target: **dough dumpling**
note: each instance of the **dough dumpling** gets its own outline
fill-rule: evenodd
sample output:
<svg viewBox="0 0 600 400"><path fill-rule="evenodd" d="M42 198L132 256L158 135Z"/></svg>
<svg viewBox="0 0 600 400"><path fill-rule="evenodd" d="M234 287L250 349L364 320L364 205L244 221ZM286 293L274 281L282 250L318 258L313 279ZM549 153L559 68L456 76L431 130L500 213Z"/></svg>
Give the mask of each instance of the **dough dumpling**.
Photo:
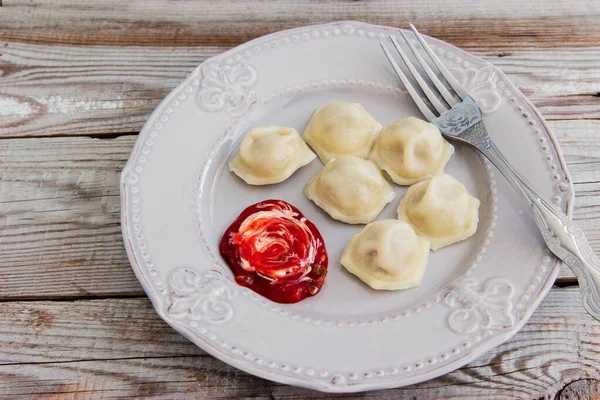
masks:
<svg viewBox="0 0 600 400"><path fill-rule="evenodd" d="M446 174L434 176L431 180L421 182L410 187L402 199L398 208L398 218L411 224L418 234L428 239L431 243L431 249L435 250L468 238L476 232L479 216L478 217L480 201L468 193L464 185L451 176Z"/></svg>
<svg viewBox="0 0 600 400"><path fill-rule="evenodd" d="M278 183L283 181L293 174L296 170L311 162L316 156L308 147L294 128L274 126L254 128L245 135L241 142L239 152L229 164L229 169L250 185L262 185Z"/></svg>
<svg viewBox="0 0 600 400"><path fill-rule="evenodd" d="M342 265L350 272L374 289L381 290L389 290L406 289L420 285L428 259L430 244L428 240L417 235L411 226L405 222L391 219L371 223L367 225L358 233L352 237L344 249L341 259Z"/></svg>
<svg viewBox="0 0 600 400"><path fill-rule="evenodd" d="M303 134L303 138L316 152L324 164L328 163L331 158L343 155L354 155L363 158L367 158L377 135L382 127L359 103L337 102L325 105L316 110Z"/></svg>
<svg viewBox="0 0 600 400"><path fill-rule="evenodd" d="M340 156L329 161L309 183L306 187L304 192L307 198L313 201L333 218L340 221L351 224L365 224L370 222L380 213L387 203L394 199L395 194L390 185L383 176L380 170L373 162L354 156Z"/></svg>
<svg viewBox="0 0 600 400"><path fill-rule="evenodd" d="M443 138L438 128L432 124L414 117L406 117L384 127L377 139L371 152L369 158L377 163L380 168L387 172L393 181L399 185L410 185L430 178L435 175L442 173L445 166L454 152L454 147Z"/></svg>

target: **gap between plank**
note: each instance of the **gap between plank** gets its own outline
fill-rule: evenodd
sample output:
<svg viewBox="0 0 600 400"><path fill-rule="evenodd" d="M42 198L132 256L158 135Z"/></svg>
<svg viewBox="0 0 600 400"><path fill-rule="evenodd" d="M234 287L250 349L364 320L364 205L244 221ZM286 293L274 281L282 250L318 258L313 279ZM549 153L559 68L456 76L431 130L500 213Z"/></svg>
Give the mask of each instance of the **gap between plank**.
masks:
<svg viewBox="0 0 600 400"><path fill-rule="evenodd" d="M32 365L55 364L65 364L85 362L93 362L116 361L137 360L154 359L177 358L205 357L213 357L207 354L196 354L192 355L182 355L160 356L129 357L109 358L101 358L79 359L74 360L54 361L39 361L35 362L13 363L0 363L0 367L5 366L17 366Z"/></svg>
<svg viewBox="0 0 600 400"><path fill-rule="evenodd" d="M95 139L115 139L124 136L130 136L139 135L140 130L134 131L115 132L107 133L98 132L92 133L88 132L61 134L62 133L42 134L44 133L29 135L31 134L15 135L0 135L0 140L5 139L25 139L48 138L65 138L72 137L76 138L87 137ZM582 118L575 116L563 116L555 118L552 116L543 116L546 121L556 122L565 121L596 121L600 120L600 117L587 116ZM600 97L600 93L592 92L586 93L578 93L559 96L554 96L557 97L563 98L587 96L598 98ZM148 118L151 117L149 113ZM526 94L525 97L529 98Z"/></svg>
<svg viewBox="0 0 600 400"><path fill-rule="evenodd" d="M42 134L32 135L0 135L0 140L5 139L28 139L51 138L77 138L86 137L94 139L114 139L118 138L122 136L134 136L139 135L139 131L125 131L127 132L109 133L104 134L102 133L84 133L62 134L52 134L46 135Z"/></svg>
<svg viewBox="0 0 600 400"><path fill-rule="evenodd" d="M0 298L0 304L5 303L21 302L25 303L46 302L71 302L78 301L99 300L122 299L146 299L148 298L146 294L115 294L111 295L94 295L72 296L61 297L57 296L39 297L12 297ZM575 278L563 278L554 282L552 289L575 289L579 287L578 282Z"/></svg>
<svg viewBox="0 0 600 400"><path fill-rule="evenodd" d="M122 136L132 136L139 135L139 130L134 132L110 133L108 134L87 134L77 135L77 137L87 137L95 139L114 139L118 138ZM64 135L64 137L75 136L73 135Z"/></svg>
<svg viewBox="0 0 600 400"><path fill-rule="evenodd" d="M568 277L564 278L557 278L557 279L554 284L554 287L561 288L579 287L578 283L577 279L574 277Z"/></svg>
<svg viewBox="0 0 600 400"><path fill-rule="evenodd" d="M4 298L0 297L0 303L24 302L69 302L91 300L125 299L140 299L147 298L147 294L114 294L112 295L92 295L70 296L61 297L57 296L39 297L26 296L24 297L6 297Z"/></svg>

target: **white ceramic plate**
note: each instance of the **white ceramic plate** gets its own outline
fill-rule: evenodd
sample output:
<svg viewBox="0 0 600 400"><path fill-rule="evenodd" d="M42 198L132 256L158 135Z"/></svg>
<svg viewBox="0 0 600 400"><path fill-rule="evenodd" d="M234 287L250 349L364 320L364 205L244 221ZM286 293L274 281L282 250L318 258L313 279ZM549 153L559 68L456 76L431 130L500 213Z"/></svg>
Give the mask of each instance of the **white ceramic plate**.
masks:
<svg viewBox="0 0 600 400"><path fill-rule="evenodd" d="M403 386L436 377L460 367L517 333L550 288L559 270L558 262L547 250L526 209L502 178L470 149L455 143L456 152L446 169L482 201L479 230L471 239L432 253L421 287L393 292L375 292L344 270L338 259L345 244L362 226L350 226L333 220L303 196L303 188L322 166L318 158L282 184L259 187L249 186L227 170L227 163L235 153L244 131L262 124L291 126L302 132L315 108L333 100L359 102L384 125L407 115L421 115L398 83L378 44L397 29L352 22L342 22L281 32L254 40L204 62L159 105L144 127L122 175L121 193L123 234L132 267L160 316L171 326L212 355L240 369L271 380L331 392L348 392ZM293 305L278 305L234 283L232 274L218 254L218 243L224 231L245 207L263 199L280 198L298 207L321 230L330 256L329 273L320 294ZM489 64L443 42L430 38L426 39L481 106L489 133L515 166L545 195L569 214L573 203L573 191L558 145L540 114L500 71ZM396 208L405 188L395 187L397 198L378 218L396 218Z"/></svg>

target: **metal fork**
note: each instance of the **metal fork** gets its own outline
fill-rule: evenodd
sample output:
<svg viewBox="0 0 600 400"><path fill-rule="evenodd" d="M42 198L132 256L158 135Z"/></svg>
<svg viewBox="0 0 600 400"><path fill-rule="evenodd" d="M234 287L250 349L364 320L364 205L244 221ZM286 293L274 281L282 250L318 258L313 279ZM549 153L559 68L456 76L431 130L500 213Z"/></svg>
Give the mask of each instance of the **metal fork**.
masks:
<svg viewBox="0 0 600 400"><path fill-rule="evenodd" d="M589 244L583 231L566 215L556 207L547 202L533 187L510 163L500 151L489 136L483 121L481 111L473 99L438 58L414 26L410 24L411 29L420 44L433 63L433 68L437 69L448 84L449 88L445 85L402 31L401 34L412 53L435 87L431 87L420 74L401 47L394 36L390 36L393 45L427 99L430 105L425 102L398 65L390 52L382 41L381 46L390 63L406 89L424 116L431 122L436 125L445 137L468 144L476 149L491 161L525 202L529 205L532 216L541 233L548 248L559 258L572 269L578 280L585 308L595 319L600 320L600 261Z"/></svg>

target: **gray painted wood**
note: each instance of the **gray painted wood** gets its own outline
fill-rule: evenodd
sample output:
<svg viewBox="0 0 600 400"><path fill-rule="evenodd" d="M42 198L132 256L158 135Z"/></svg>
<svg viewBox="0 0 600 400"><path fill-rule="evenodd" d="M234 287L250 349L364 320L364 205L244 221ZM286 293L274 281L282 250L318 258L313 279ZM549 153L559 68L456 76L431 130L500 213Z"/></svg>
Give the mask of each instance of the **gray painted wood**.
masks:
<svg viewBox="0 0 600 400"><path fill-rule="evenodd" d="M600 369L600 323L588 315L580 305L580 296L576 287L551 290L531 319L515 337L461 369L436 379L406 388L336 396L274 383L248 375L206 354L174 332L156 315L147 299L111 299L68 302L52 301L3 303L0 307L0 392L5 395L50 396L61 394L80 398L101 397L205 398L312 399L322 398L427 399L537 399L545 396L552 398L565 385L577 380L597 376Z"/></svg>
<svg viewBox="0 0 600 400"><path fill-rule="evenodd" d="M153 397L158 398L327 398L338 397L273 383L242 373L209 356L169 328L156 316L128 265L120 234L118 178L140 128L159 101L203 60L243 42L268 33L297 26L347 19L405 27L410 20L426 33L462 47L500 67L543 113L560 142L577 191L575 217L586 231L594 248L600 252L600 95L600 3L593 0L566 2L559 0L488 0L477 3L448 0L427 0L417 3L386 0L362 1L220 1L196 0L174 3L166 0L98 1L52 0L2 0L0 11L0 397L45 398ZM371 392L340 397L389 399L482 398L597 398L600 373L600 325L583 311L573 274L563 269L556 284L567 287L553 288L533 317L514 338L464 368L434 380L402 389Z"/></svg>

